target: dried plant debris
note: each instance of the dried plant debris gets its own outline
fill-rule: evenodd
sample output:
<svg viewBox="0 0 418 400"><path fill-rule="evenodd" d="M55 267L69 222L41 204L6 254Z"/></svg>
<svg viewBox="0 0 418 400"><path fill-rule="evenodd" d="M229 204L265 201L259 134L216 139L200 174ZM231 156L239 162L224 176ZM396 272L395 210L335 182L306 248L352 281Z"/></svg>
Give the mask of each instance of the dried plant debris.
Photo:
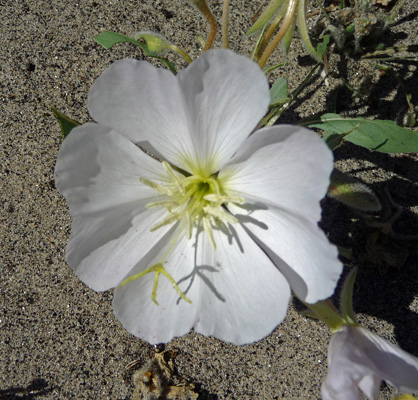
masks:
<svg viewBox="0 0 418 400"><path fill-rule="evenodd" d="M147 362L144 366L134 373L133 377L133 381L135 388L133 396L133 400L196 400L199 395L195 391L194 385L178 375L176 373L173 360L177 352L170 350L166 350L159 353L155 353L154 357Z"/></svg>

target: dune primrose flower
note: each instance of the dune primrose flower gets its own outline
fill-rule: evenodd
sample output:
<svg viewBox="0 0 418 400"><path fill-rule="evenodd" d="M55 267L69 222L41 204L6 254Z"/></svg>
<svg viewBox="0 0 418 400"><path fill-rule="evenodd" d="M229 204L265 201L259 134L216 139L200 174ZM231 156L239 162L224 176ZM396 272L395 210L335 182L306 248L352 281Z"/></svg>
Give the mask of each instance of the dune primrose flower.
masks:
<svg viewBox="0 0 418 400"><path fill-rule="evenodd" d="M63 143L56 165L56 185L67 200L73 220L71 236L67 248L67 261L80 279L95 290L101 291L116 287L113 304L115 315L129 332L151 343L166 342L193 329L197 332L237 344L253 342L269 334L285 317L291 288L305 302L315 302L332 294L341 271L336 248L330 244L317 224L321 211L319 201L326 193L333 164L332 154L317 135L305 128L285 126L262 129L249 136L265 113L270 100L268 84L263 72L251 60L227 50L210 50L176 75L143 61L123 60L113 63L94 83L89 94L88 108L95 121L75 128Z"/></svg>
<svg viewBox="0 0 418 400"><path fill-rule="evenodd" d="M418 359L391 343L362 327L344 325L332 336L329 347L328 360L329 372L321 388L323 400L363 400L362 392L371 400L378 400L382 380L403 392L412 392L418 390Z"/></svg>

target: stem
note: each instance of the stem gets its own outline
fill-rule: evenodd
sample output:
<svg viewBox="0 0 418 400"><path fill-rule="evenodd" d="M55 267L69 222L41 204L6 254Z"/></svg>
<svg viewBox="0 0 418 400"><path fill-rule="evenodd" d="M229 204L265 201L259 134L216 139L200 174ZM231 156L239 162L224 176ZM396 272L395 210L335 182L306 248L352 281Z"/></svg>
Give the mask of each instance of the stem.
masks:
<svg viewBox="0 0 418 400"><path fill-rule="evenodd" d="M276 109L272 109L269 114L265 117L263 119L260 126L272 126L289 107L290 105L307 85L313 75L316 71L321 65L321 63L317 63L312 69L302 82L290 95L290 100L281 107Z"/></svg>
<svg viewBox="0 0 418 400"><path fill-rule="evenodd" d="M229 0L224 0L223 6L222 23L222 42L223 48L229 48L228 31L229 8Z"/></svg>
<svg viewBox="0 0 418 400"><path fill-rule="evenodd" d="M375 57L387 55L392 55L403 52L418 52L418 45L407 45L405 46L398 46L387 48L384 50L379 50L369 53L365 54L361 56L362 59Z"/></svg>
<svg viewBox="0 0 418 400"><path fill-rule="evenodd" d="M399 15L400 10L406 2L406 0L398 0L398 1L384 20L385 26L389 26L393 24Z"/></svg>
<svg viewBox="0 0 418 400"><path fill-rule="evenodd" d="M265 52L262 56L258 64L259 64L260 68L263 68L267 62L274 50L285 35L291 24L297 8L298 0L290 0L284 20L282 25L278 32L271 42L268 46Z"/></svg>
<svg viewBox="0 0 418 400"><path fill-rule="evenodd" d="M171 44L167 47L171 50L176 52L185 59L187 63L191 64L193 60L191 58L184 50L177 46L172 44Z"/></svg>
<svg viewBox="0 0 418 400"><path fill-rule="evenodd" d="M312 44L310 40L309 34L307 26L306 15L306 7L307 5L306 0L299 0L298 16L298 26L302 41L305 44L306 48L309 52L317 61L321 62L321 58L316 51Z"/></svg>
<svg viewBox="0 0 418 400"><path fill-rule="evenodd" d="M281 21L283 17L283 13L281 11L274 20L268 29L263 39L257 52L257 58L256 56L257 61L260 57L260 56L264 51L268 43L275 31L277 27Z"/></svg>
<svg viewBox="0 0 418 400"><path fill-rule="evenodd" d="M207 20L209 24L210 28L210 31L206 41L206 43L203 49L203 53L204 52L208 50L212 47L217 31L217 24L215 19L212 13L206 3L206 1L198 1L200 2L196 3L199 9Z"/></svg>
<svg viewBox="0 0 418 400"><path fill-rule="evenodd" d="M346 324L346 321L339 315L338 311L333 304L328 298L327 300L321 301L314 304L310 304L304 303L309 309L313 311L314 315L326 325L328 326L333 333L337 331L341 326Z"/></svg>

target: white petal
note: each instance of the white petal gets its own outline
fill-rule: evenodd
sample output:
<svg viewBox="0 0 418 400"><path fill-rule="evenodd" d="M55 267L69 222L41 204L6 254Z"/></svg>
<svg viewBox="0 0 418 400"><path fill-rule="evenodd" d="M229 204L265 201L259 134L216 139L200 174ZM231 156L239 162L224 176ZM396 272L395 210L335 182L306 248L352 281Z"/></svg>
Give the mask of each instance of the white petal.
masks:
<svg viewBox="0 0 418 400"><path fill-rule="evenodd" d="M202 235L201 239L202 245L197 256L202 266L200 273L201 277L208 284L202 285L199 318L195 326L195 330L206 335L212 335L218 338L238 345L257 341L268 335L285 317L290 295L290 290L286 280L264 253L245 232L241 225L237 224L231 227L235 233L228 238L223 232L214 230L214 238L217 248L213 251L206 236Z"/></svg>
<svg viewBox="0 0 418 400"><path fill-rule="evenodd" d="M197 245L183 238L176 244L166 262L166 267L193 304L189 304L182 300L178 301L178 295L165 278L161 277L157 295L158 307L151 302L150 294L152 290L153 277L149 276L133 281L116 290L114 304L115 314L128 331L152 343L167 342L175 336L182 335L193 327L197 332L237 344L244 344L259 340L267 335L284 319L290 295L290 289L285 279L266 256L237 224L235 236L228 238L223 231L213 231L217 247L214 252L205 233L199 233ZM148 259L149 255L146 259L151 266L158 258ZM141 264L131 275L143 269Z"/></svg>
<svg viewBox="0 0 418 400"><path fill-rule="evenodd" d="M264 204L269 204L302 214L315 221L319 221L321 213L319 201L325 196L329 183L329 177L333 168L333 158L332 153L319 136L313 132L304 128L289 126L278 126L259 130L251 135L229 165L220 172L219 179L226 182L222 184L226 190L234 192L246 199L253 199Z"/></svg>
<svg viewBox="0 0 418 400"><path fill-rule="evenodd" d="M228 205L229 210L240 219L260 246L266 251L286 277L297 296L308 303L312 303L330 296L334 290L342 269L336 247L330 244L324 233L317 225L321 215L320 200L326 193L332 168L332 154L320 138L311 131L301 128L285 126L259 130L251 136L233 159L231 164L224 168L219 175L224 189L228 192L244 198L246 202L244 208Z"/></svg>
<svg viewBox="0 0 418 400"><path fill-rule="evenodd" d="M175 241L177 232L174 228L160 242L161 247L152 249L131 272L128 276L133 276L157 263L162 262L162 256L168 249L174 239L175 243L164 266L178 284L180 288L192 302L191 304L181 299L168 279L160 274L156 299L159 305L154 304L151 297L153 289L155 273L151 273L129 282L115 290L113 303L114 313L127 331L152 344L165 343L177 336L181 336L188 333L197 319L200 305L200 280L196 279L190 285L190 276L194 268L195 252L193 241L189 240L183 235Z"/></svg>
<svg viewBox="0 0 418 400"><path fill-rule="evenodd" d="M372 400L378 399L379 390L382 379L402 392L412 392L418 389L418 359L367 330L356 326L343 326L331 339L328 356L329 370L322 387L322 394L329 392L338 393L346 393L350 391L357 393L359 388Z"/></svg>
<svg viewBox="0 0 418 400"><path fill-rule="evenodd" d="M58 190L66 197L73 218L72 233L67 248L67 261L76 274L88 285L96 290L106 290L118 284L152 246L156 245L168 228L163 228L152 233L148 230L162 217L163 211L144 209L147 203L155 200L155 191L141 183L139 177L162 180L162 165L144 153L127 139L108 129L96 124L87 124L73 130L63 143L57 161L55 172L55 179Z"/></svg>
<svg viewBox="0 0 418 400"><path fill-rule="evenodd" d="M209 172L216 172L236 151L266 112L270 97L266 78L257 65L249 59L226 50L215 50L206 52L186 69L175 76L169 71L158 69L146 62L131 60L124 60L113 63L96 81L89 94L89 110L93 118L104 125L113 127L136 143L146 141L151 144L151 152L161 155L171 162L189 171L197 166Z"/></svg>
<svg viewBox="0 0 418 400"><path fill-rule="evenodd" d="M402 392L412 392L418 390L418 358L411 355L395 345L385 340L364 328L359 327L351 329L350 339L353 344L362 348L368 359L372 370L387 383L395 387Z"/></svg>
<svg viewBox="0 0 418 400"><path fill-rule="evenodd" d="M236 54L228 50L213 50L204 53L201 57L178 75L185 99L185 103L192 122L192 138L197 151L198 160L203 160L209 157L206 168L214 172L218 171L234 154L256 126L267 110L270 99L267 79L257 64L248 58Z"/></svg>
<svg viewBox="0 0 418 400"><path fill-rule="evenodd" d="M247 229L252 238L264 249L288 281L292 289L299 298L308 303L314 303L332 295L342 270L342 265L339 261L337 248L330 243L322 230L318 227L317 223L308 219L302 215L294 214L284 210L272 207L267 208L261 205L257 210L257 205L244 215L239 207L229 207L232 212Z"/></svg>

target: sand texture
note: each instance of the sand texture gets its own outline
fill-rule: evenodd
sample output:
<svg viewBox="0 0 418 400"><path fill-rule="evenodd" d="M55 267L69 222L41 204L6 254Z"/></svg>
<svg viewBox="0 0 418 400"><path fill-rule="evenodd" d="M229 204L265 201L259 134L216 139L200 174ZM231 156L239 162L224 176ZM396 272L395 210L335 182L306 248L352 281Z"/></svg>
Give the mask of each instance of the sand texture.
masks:
<svg viewBox="0 0 418 400"><path fill-rule="evenodd" d="M106 0L69 2L61 0L0 0L0 389L0 399L133 399L132 375L142 367L167 375L173 385L184 385L183 398L216 399L320 399L320 385L325 376L329 332L324 326L299 314L300 305L291 300L287 319L265 339L257 343L239 347L193 333L175 339L166 346L166 360L155 361L156 348L128 334L112 314L112 292L96 293L79 281L65 262L65 250L71 222L66 202L54 186L54 165L62 141L60 129L50 110L52 106L81 122L90 121L85 102L91 84L112 61L124 58L145 58L134 45L122 44L107 51L93 41L93 37L107 29L131 36L140 29L161 32L196 58L201 47L195 36L207 33L206 22L183 0ZM384 201L383 219L389 219L395 209L386 196L388 191L402 211L393 228L398 237L387 241L355 213L330 199L324 200L324 215L322 225L333 242L354 250L360 267L355 296L355 307L361 321L374 331L418 357L418 255L415 241L401 239L400 235L418 235L418 158L413 155L396 156L376 153L347 144L336 152L336 165L369 184ZM396 78L372 68L369 63L358 62L346 65L347 75L351 81L369 76L374 85L372 91L352 106L350 96L342 89L337 100L337 111L353 115L399 120L408 108L404 95L391 89L397 85ZM331 76L329 88L318 80L304 91L296 105L288 110L281 121L291 123L317 112L324 113L336 93L336 79ZM231 11L231 48L248 55L255 38L241 39L262 0L235 3L245 5ZM290 60L275 76L285 76L293 90L313 65L300 43L295 41L287 58L278 50L273 61ZM418 1L408 0L397 25L385 40L390 44L417 44ZM412 94L412 103L418 104L417 74L416 63L403 63L400 74ZM222 2L210 0L215 14L220 15ZM391 389L382 390L381 399L390 399ZM332 69L338 65L338 57L331 60ZM128 364L136 360L137 364L127 369Z"/></svg>

